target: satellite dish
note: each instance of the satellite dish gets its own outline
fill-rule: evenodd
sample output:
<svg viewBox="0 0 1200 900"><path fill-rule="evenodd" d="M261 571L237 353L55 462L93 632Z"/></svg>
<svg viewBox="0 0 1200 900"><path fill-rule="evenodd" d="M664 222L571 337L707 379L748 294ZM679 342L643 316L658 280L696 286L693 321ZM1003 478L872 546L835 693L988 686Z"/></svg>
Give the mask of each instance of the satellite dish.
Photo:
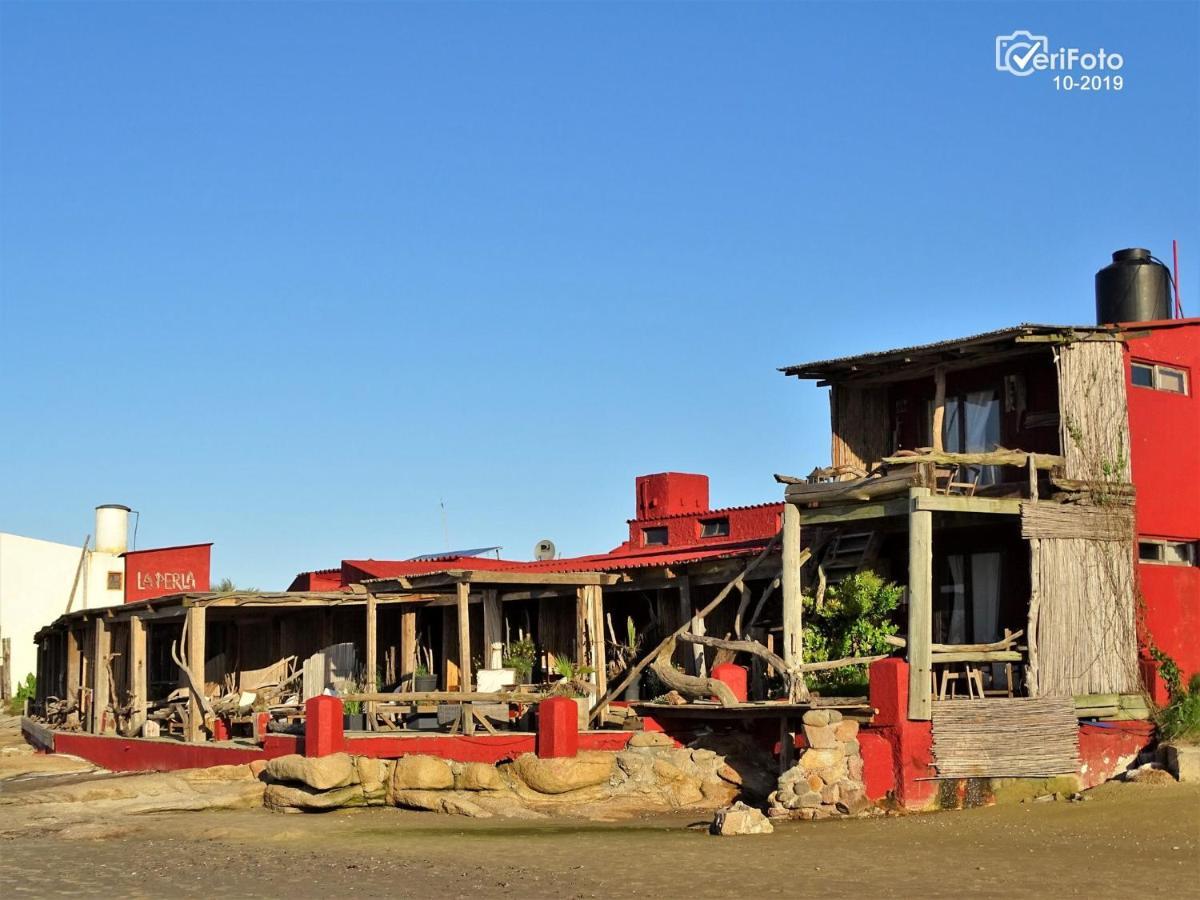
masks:
<svg viewBox="0 0 1200 900"><path fill-rule="evenodd" d="M550 540L544 539L537 542L534 549L534 556L537 561L547 561L555 559L556 553L556 549L555 544Z"/></svg>

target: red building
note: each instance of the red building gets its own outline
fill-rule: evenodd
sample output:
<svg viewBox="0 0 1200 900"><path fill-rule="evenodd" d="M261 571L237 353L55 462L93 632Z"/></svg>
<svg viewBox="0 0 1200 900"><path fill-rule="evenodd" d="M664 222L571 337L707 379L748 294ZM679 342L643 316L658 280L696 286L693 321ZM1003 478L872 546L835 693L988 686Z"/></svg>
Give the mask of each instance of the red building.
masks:
<svg viewBox="0 0 1200 900"><path fill-rule="evenodd" d="M1200 492L1200 401L1197 397L1195 377L1200 371L1200 318L1139 323L1129 326L1125 353L1130 430L1132 477L1136 489L1137 571L1142 596L1144 631L1154 645L1178 662L1185 681L1200 670ZM1150 685L1153 700L1160 703L1167 699L1161 679Z"/></svg>

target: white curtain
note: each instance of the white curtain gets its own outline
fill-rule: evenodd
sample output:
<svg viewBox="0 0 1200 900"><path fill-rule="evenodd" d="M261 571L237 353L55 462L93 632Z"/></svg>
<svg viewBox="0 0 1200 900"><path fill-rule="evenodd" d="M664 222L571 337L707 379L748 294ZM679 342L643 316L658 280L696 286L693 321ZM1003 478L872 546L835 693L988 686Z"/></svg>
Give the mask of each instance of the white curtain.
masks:
<svg viewBox="0 0 1200 900"><path fill-rule="evenodd" d="M966 643L965 588L964 556L957 554L947 556L950 580L950 584L944 584L941 588L942 596L949 596L950 615L945 642L953 644Z"/></svg>
<svg viewBox="0 0 1200 900"><path fill-rule="evenodd" d="M993 450L1000 443L1000 405L996 390L972 391L947 403L944 424L943 442L947 452L985 452ZM993 484L998 480L996 466L971 467L968 480L974 479L975 471L979 472L978 485ZM961 436L965 431L965 441Z"/></svg>

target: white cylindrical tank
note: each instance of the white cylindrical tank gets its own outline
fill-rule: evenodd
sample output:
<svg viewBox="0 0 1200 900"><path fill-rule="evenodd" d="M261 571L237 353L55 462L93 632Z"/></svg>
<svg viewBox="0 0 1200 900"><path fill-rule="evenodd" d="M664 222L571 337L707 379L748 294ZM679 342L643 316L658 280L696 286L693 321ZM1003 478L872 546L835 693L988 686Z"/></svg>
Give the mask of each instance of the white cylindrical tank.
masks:
<svg viewBox="0 0 1200 900"><path fill-rule="evenodd" d="M119 555L128 550L128 530L130 507L118 504L106 504L95 507L95 551Z"/></svg>

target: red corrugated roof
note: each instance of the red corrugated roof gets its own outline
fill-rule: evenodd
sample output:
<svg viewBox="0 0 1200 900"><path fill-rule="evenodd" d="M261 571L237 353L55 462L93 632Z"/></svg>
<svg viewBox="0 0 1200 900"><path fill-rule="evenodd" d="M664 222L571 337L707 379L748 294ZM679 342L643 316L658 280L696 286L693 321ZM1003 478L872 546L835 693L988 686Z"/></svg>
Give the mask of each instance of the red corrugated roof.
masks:
<svg viewBox="0 0 1200 900"><path fill-rule="evenodd" d="M692 511L656 516L651 516L641 519L635 518L626 520L628 525L638 522L670 520L684 518L692 518L703 519L721 515L725 513L776 507L782 509L784 503L777 501L748 505L725 507L701 511Z"/></svg>

